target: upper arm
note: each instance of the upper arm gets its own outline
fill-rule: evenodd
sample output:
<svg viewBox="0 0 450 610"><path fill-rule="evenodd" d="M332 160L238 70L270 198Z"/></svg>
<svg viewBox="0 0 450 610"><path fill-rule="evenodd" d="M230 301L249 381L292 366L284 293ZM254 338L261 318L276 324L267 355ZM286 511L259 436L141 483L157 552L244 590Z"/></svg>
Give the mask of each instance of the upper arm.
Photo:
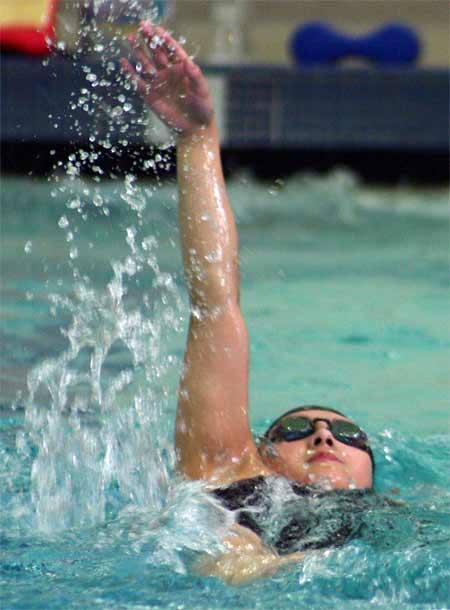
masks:
<svg viewBox="0 0 450 610"><path fill-rule="evenodd" d="M234 465L238 467L239 460L256 453L248 419L248 343L247 330L238 304L230 301L217 315L209 315L202 319L191 317L183 372L180 387L176 426L176 446L179 469L190 478L209 478L220 471L227 471Z"/></svg>

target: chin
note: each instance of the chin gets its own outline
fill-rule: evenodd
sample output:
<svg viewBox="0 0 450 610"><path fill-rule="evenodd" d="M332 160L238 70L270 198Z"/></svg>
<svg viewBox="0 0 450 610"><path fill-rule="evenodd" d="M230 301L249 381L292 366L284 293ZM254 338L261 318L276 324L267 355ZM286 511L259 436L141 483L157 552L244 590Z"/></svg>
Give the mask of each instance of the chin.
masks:
<svg viewBox="0 0 450 610"><path fill-rule="evenodd" d="M326 490L339 489L355 489L361 487L347 473L338 471L341 469L332 469L331 471L327 468L318 468L313 471L307 473L304 482L305 484L319 487Z"/></svg>
<svg viewBox="0 0 450 610"><path fill-rule="evenodd" d="M307 484L314 487L328 491L336 489L349 489L350 487L348 480L341 479L337 479L326 475L321 475L323 476L311 477Z"/></svg>

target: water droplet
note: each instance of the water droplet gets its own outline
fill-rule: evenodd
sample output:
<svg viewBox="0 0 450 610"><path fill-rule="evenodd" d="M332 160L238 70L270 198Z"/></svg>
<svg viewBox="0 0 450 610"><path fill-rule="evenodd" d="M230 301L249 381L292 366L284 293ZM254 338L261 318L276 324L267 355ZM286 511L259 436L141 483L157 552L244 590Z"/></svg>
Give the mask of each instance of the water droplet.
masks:
<svg viewBox="0 0 450 610"><path fill-rule="evenodd" d="M145 238L142 242L142 247L145 251L149 251L158 246L158 243L155 236L150 236Z"/></svg>
<svg viewBox="0 0 450 610"><path fill-rule="evenodd" d="M66 173L70 176L75 176L79 174L79 169L74 165L70 163L67 164Z"/></svg>
<svg viewBox="0 0 450 610"><path fill-rule="evenodd" d="M101 195L97 193L98 194L95 194L93 198L93 202L95 206L100 207L103 205L103 199Z"/></svg>
<svg viewBox="0 0 450 610"><path fill-rule="evenodd" d="M69 242L73 241L74 236L72 232L70 231L69 231L66 236L66 241Z"/></svg>
<svg viewBox="0 0 450 610"><path fill-rule="evenodd" d="M86 75L86 80L88 80L90 82L95 82L97 79L97 75L93 73L90 73Z"/></svg>
<svg viewBox="0 0 450 610"><path fill-rule="evenodd" d="M78 210L81 206L81 199L78 197L73 198L75 199L71 199L67 205L72 210Z"/></svg>
<svg viewBox="0 0 450 610"><path fill-rule="evenodd" d="M32 251L32 243L31 241L27 241L25 244L24 249L25 253L28 254Z"/></svg>
<svg viewBox="0 0 450 610"><path fill-rule="evenodd" d="M154 35L151 40L149 45L151 49L156 49L157 47L162 45L162 39L158 35Z"/></svg>
<svg viewBox="0 0 450 610"><path fill-rule="evenodd" d="M222 252L221 248L219 248L215 251L213 251L205 255L204 258L207 262L211 263L211 264L219 262L222 258Z"/></svg>
<svg viewBox="0 0 450 610"><path fill-rule="evenodd" d="M78 258L78 248L76 247L74 247L70 249L69 255L71 259L75 259Z"/></svg>
<svg viewBox="0 0 450 610"><path fill-rule="evenodd" d="M113 108L111 112L111 116L112 118L116 118L122 115L123 114L123 110L121 106L117 106Z"/></svg>
<svg viewBox="0 0 450 610"><path fill-rule="evenodd" d="M68 227L69 226L69 222L66 216L64 215L62 216L61 216L58 222L58 226L63 229Z"/></svg>
<svg viewBox="0 0 450 610"><path fill-rule="evenodd" d="M104 45L99 43L98 43L94 45L94 51L101 53L104 49Z"/></svg>

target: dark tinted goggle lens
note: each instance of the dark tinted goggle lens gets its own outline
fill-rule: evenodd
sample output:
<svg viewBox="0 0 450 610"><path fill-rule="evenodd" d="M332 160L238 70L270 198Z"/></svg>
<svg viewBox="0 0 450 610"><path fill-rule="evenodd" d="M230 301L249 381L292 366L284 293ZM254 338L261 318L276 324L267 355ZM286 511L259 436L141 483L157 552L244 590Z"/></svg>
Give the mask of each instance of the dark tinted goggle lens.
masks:
<svg viewBox="0 0 450 610"><path fill-rule="evenodd" d="M346 444L360 448L366 448L368 445L367 436L356 424L342 420L336 420L331 424L330 428L333 435L337 440Z"/></svg>
<svg viewBox="0 0 450 610"><path fill-rule="evenodd" d="M331 432L336 439L345 444L363 449L366 449L368 445L366 434L354 423L343 420L336 420L332 422L328 420L319 418L316 420L311 420L305 417L299 416L295 417L287 417L270 433L269 437L273 442L282 441L288 442L303 439L314 433L314 421L326 421L328 424Z"/></svg>
<svg viewBox="0 0 450 610"><path fill-rule="evenodd" d="M288 417L281 421L277 427L270 433L270 439L274 441L293 441L305 438L314 432L314 427L312 423L308 418L299 416L300 417Z"/></svg>

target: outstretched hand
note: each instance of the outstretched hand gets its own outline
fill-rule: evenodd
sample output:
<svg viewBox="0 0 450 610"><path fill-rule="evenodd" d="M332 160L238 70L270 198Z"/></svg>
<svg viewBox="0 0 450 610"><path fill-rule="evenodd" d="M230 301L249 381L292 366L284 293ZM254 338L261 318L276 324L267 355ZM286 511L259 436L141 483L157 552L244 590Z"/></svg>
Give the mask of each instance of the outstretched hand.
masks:
<svg viewBox="0 0 450 610"><path fill-rule="evenodd" d="M180 44L165 30L146 21L142 22L137 34L129 37L136 62L136 68L125 58L120 59L122 67L135 84L144 101L167 126L180 134L184 134L211 123L213 115L213 105L206 79L200 69L187 54Z"/></svg>

